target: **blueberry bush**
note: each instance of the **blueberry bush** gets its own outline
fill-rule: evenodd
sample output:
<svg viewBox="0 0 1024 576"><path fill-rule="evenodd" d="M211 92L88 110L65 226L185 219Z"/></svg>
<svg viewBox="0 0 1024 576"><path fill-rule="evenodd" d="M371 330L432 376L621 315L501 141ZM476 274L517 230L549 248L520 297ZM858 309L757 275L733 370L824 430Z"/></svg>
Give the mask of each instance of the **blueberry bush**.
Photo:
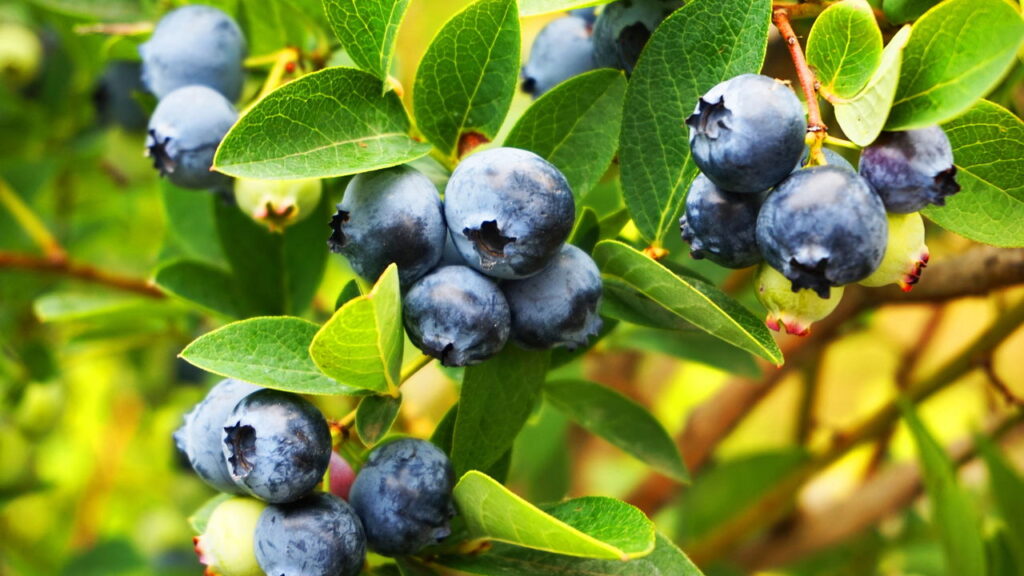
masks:
<svg viewBox="0 0 1024 576"><path fill-rule="evenodd" d="M0 574L291 576L839 574L1011 575L1024 573L1024 102L1024 3L1009 0L17 0L0 8Z"/></svg>

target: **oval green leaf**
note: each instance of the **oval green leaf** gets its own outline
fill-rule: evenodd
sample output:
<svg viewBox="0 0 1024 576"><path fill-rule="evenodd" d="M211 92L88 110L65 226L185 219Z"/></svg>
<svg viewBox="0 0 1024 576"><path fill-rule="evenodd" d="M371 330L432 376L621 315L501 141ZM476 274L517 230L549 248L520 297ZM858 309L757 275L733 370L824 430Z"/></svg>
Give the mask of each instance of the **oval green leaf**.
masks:
<svg viewBox="0 0 1024 576"><path fill-rule="evenodd" d="M964 115L943 126L952 145L958 181L962 188L959 193L948 198L945 207L930 207L922 211L928 218L944 228L973 240L999 246L1024 246L1024 171L1024 123L1006 109L983 99Z"/></svg>
<svg viewBox="0 0 1024 576"><path fill-rule="evenodd" d="M880 63L882 54L882 36L871 7L866 0L844 0L827 8L815 21L807 40L806 53L808 63L814 68L821 86L822 93L827 99L834 95L845 99L854 96L865 86Z"/></svg>
<svg viewBox="0 0 1024 576"><path fill-rule="evenodd" d="M396 397L383 395L372 395L364 397L360 402L356 414L356 430L361 440L368 446L373 446L388 433L398 415L402 400L400 396Z"/></svg>
<svg viewBox="0 0 1024 576"><path fill-rule="evenodd" d="M472 537L497 541L557 554L581 557L626 560L647 555L655 548L654 524L638 509L615 499L600 497L589 497L570 500L543 510L524 500L491 478L479 472L473 471L463 475L454 490L455 501Z"/></svg>
<svg viewBox="0 0 1024 576"><path fill-rule="evenodd" d="M519 75L520 31L516 0L478 0L453 17L441 30L428 48L417 70L413 95L414 112L419 130L453 163L460 156L459 145L463 135L473 133L488 139L495 137L511 105Z"/></svg>
<svg viewBox="0 0 1024 576"><path fill-rule="evenodd" d="M910 22L918 18L934 5L938 4L940 0L885 0L882 6L886 18L893 24L900 24Z"/></svg>
<svg viewBox="0 0 1024 576"><path fill-rule="evenodd" d="M429 153L429 146L415 141L409 135L410 123L400 99L392 92L384 93L382 82L370 74L356 69L329 68L303 77L277 89L258 103L228 132L217 151L214 166L218 171L237 177L272 179L288 179L343 176L402 164Z"/></svg>
<svg viewBox="0 0 1024 576"><path fill-rule="evenodd" d="M622 71L603 69L586 73L568 80L545 94L533 104L514 126L505 141L504 145L533 151L556 166L566 177L577 200L585 195L599 180L613 160L617 148L622 116L622 108L627 82Z"/></svg>
<svg viewBox="0 0 1024 576"><path fill-rule="evenodd" d="M238 300L235 294L234 278L222 269L203 262L187 260L173 260L162 265L156 271L154 281L165 292L172 294L206 310L232 318L236 318L240 316L237 306Z"/></svg>
<svg viewBox="0 0 1024 576"><path fill-rule="evenodd" d="M766 48L771 14L771 0L693 0L678 10L661 24L650 39L631 77L626 94L620 144L621 177L626 204L639 231L648 241L659 241L671 231L677 231L677 222L689 185L699 172L691 159L685 120L693 111L699 97L715 85L731 77L760 71Z"/></svg>
<svg viewBox="0 0 1024 576"><path fill-rule="evenodd" d="M883 51L880 64L863 90L853 98L847 100L832 98L837 121L849 139L861 146L869 146L882 131L887 119L895 96L900 74L903 51L911 35L911 28L905 25L890 41Z"/></svg>
<svg viewBox="0 0 1024 576"><path fill-rule="evenodd" d="M334 381L322 374L309 356L308 348L318 329L317 325L299 318L287 317L259 317L232 323L202 336L189 344L181 354L183 359L204 370L229 378L235 378L269 388L305 394L355 394L359 391Z"/></svg>
<svg viewBox="0 0 1024 576"><path fill-rule="evenodd" d="M323 373L350 387L396 396L398 391L404 341L401 314L401 301L397 265L391 263L368 294L350 300L340 308L316 335L309 347L310 356Z"/></svg>
<svg viewBox="0 0 1024 576"><path fill-rule="evenodd" d="M607 289L609 284L636 294L663 310L666 315L691 324L731 344L779 365L783 363L782 353L763 322L740 304L712 285L691 277L681 278L662 265L629 246L617 241L603 241L597 245L593 256L600 269Z"/></svg>
<svg viewBox="0 0 1024 576"><path fill-rule="evenodd" d="M913 26L913 33L905 50L897 95L886 125L886 130L908 130L944 122L962 113L994 87L1012 64L1024 40L1024 21L1019 10L1004 0L947 0L925 13Z"/></svg>
<svg viewBox="0 0 1024 576"><path fill-rule="evenodd" d="M409 4L409 0L323 0L323 6L330 23L346 52L359 67L382 80L386 80L391 70L398 30Z"/></svg>
<svg viewBox="0 0 1024 576"><path fill-rule="evenodd" d="M683 482L689 482L689 475L676 444L664 428L644 407L616 391L591 382L579 380L565 380L546 383L544 389L546 398L557 408L582 427L642 461L668 477Z"/></svg>

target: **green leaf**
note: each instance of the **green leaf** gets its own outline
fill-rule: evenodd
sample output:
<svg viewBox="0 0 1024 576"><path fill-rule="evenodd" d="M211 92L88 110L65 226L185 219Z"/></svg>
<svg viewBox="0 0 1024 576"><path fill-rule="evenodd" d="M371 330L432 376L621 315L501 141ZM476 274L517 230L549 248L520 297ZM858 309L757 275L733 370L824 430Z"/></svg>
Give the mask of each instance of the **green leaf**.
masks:
<svg viewBox="0 0 1024 576"><path fill-rule="evenodd" d="M1006 528L999 526L986 539L985 543L986 549L986 560L989 571L987 576L1019 576L1024 570L1024 565L1018 560L1014 550L1014 545Z"/></svg>
<svg viewBox="0 0 1024 576"><path fill-rule="evenodd" d="M947 0L926 13L913 26L913 32L904 53L903 65L896 97L886 125L886 130L908 130L944 122L961 114L996 85L1012 64L1024 40L1024 21L1019 11L1004 0Z"/></svg>
<svg viewBox="0 0 1024 576"><path fill-rule="evenodd" d="M649 554L654 549L654 524L638 509L618 500L602 497L589 497L570 500L543 510L522 499L494 480L479 472L472 471L462 476L454 490L454 499L472 537L497 541L552 553L583 557L625 560Z"/></svg>
<svg viewBox="0 0 1024 576"><path fill-rule="evenodd" d="M398 393L404 341L401 314L401 302L397 266L391 263L369 293L351 300L340 308L315 336L309 349L311 357L323 373L348 386L394 396Z"/></svg>
<svg viewBox="0 0 1024 576"><path fill-rule="evenodd" d="M635 350L665 354L678 358L706 365L723 371L754 378L762 374L754 358L749 353L701 331L693 331L685 332L635 327L624 327L613 333L604 341L604 345L613 350Z"/></svg>
<svg viewBox="0 0 1024 576"><path fill-rule="evenodd" d="M861 146L870 145L882 131L887 119L896 94L896 89L899 81L903 51L911 35L911 28L905 25L890 41L882 53L881 62L865 88L853 98L848 100L837 98L832 99L837 121L849 139Z"/></svg>
<svg viewBox="0 0 1024 576"><path fill-rule="evenodd" d="M262 317L239 321L203 335L187 346L180 356L201 369L229 378L235 378L265 387L305 394L355 394L359 391L336 382L320 373L307 352L319 326L299 318L281 317Z"/></svg>
<svg viewBox="0 0 1024 576"><path fill-rule="evenodd" d="M373 395L364 397L360 402L356 414L356 430L361 440L368 446L372 446L385 436L391 428L399 412L401 404L401 397Z"/></svg>
<svg viewBox="0 0 1024 576"><path fill-rule="evenodd" d="M580 212L569 239L568 242L578 247L589 254L592 252L596 244L600 239L600 223L595 211L588 207L584 207Z"/></svg>
<svg viewBox="0 0 1024 576"><path fill-rule="evenodd" d="M36 317L42 322L70 322L87 320L92 321L110 317L147 317L160 314L166 314L170 311L166 304L143 297L121 293L103 292L92 293L56 292L41 296L34 301L33 308Z"/></svg>
<svg viewBox="0 0 1024 576"><path fill-rule="evenodd" d="M461 156L459 146L463 136L472 132L489 140L495 137L510 107L518 79L519 70L520 32L516 0L478 0L455 16L442 28L425 53L416 74L413 96L414 111L419 130L449 159L454 160Z"/></svg>
<svg viewBox="0 0 1024 576"><path fill-rule="evenodd" d="M755 73L760 70L766 49L771 12L771 0L693 0L678 10L659 26L648 43L631 77L626 94L620 144L621 175L626 203L639 231L648 241L660 241L670 232L677 233L678 220L689 185L698 173L691 159L685 119L692 114L700 96L720 82L742 73Z"/></svg>
<svg viewBox="0 0 1024 576"><path fill-rule="evenodd" d="M900 24L910 22L918 18L934 5L938 4L940 0L885 0L882 6L886 17L892 24Z"/></svg>
<svg viewBox="0 0 1024 576"><path fill-rule="evenodd" d="M958 181L962 188L961 192L948 198L945 207L930 207L922 211L928 218L944 228L976 241L1001 246L1024 246L1024 167L1024 122L1002 107L983 100L962 116L943 126L952 146Z"/></svg>
<svg viewBox="0 0 1024 576"><path fill-rule="evenodd" d="M880 63L882 52L882 36L871 7L866 0L844 0L827 8L815 21L807 40L806 53L807 61L815 70L823 95L827 98L833 95L843 98L853 97L865 86Z"/></svg>
<svg viewBox="0 0 1024 576"><path fill-rule="evenodd" d="M586 559L549 553L500 543L496 543L485 553L474 555L443 556L435 560L438 564L464 573L482 576L521 576L525 574L571 576L703 576L702 572L665 536L657 533L654 551L644 557L627 561Z"/></svg>
<svg viewBox="0 0 1024 576"><path fill-rule="evenodd" d="M526 16L562 12L577 8L601 5L610 3L613 0L520 0L520 16Z"/></svg>
<svg viewBox="0 0 1024 576"><path fill-rule="evenodd" d="M80 18L85 18L109 22L122 22L138 20L145 17L141 9L140 3L135 0L31 0L31 3L54 12Z"/></svg>
<svg viewBox="0 0 1024 576"><path fill-rule="evenodd" d="M632 455L668 477L683 482L689 481L689 475L676 444L660 423L641 405L617 392L594 383L580 380L564 380L545 383L545 397L557 408L582 427Z"/></svg>
<svg viewBox="0 0 1024 576"><path fill-rule="evenodd" d="M166 224L165 241L171 251L178 253L189 260L199 260L217 266L227 265L217 234L217 226L214 214L214 204L221 201L216 195L205 191L186 190L175 187L166 180L162 180L160 185Z"/></svg>
<svg viewBox="0 0 1024 576"><path fill-rule="evenodd" d="M409 0L324 0L323 5L330 23L346 52L359 67L382 80L386 80L391 70L398 30L408 7Z"/></svg>
<svg viewBox="0 0 1024 576"><path fill-rule="evenodd" d="M979 436L976 440L977 447L988 468L990 486L999 512L1006 526L1006 541L1011 549L1017 565L1024 567L1024 479L1012 467L993 442L986 437Z"/></svg>
<svg viewBox="0 0 1024 576"><path fill-rule="evenodd" d="M454 430L458 412L458 402L448 410L435 428L430 440L449 455L452 453ZM502 482L507 475L513 450L510 448L489 466L482 470L485 474Z"/></svg>
<svg viewBox="0 0 1024 576"><path fill-rule="evenodd" d="M939 535L945 552L947 571L951 574L986 574L986 560L979 519L968 494L958 485L955 471L946 453L931 435L910 403L901 402L904 419L917 445L925 485L931 504L933 514L932 523Z"/></svg>
<svg viewBox="0 0 1024 576"><path fill-rule="evenodd" d="M622 116L622 108L627 82L622 71L603 69L576 76L546 93L532 105L511 130L503 145L529 150L543 157L559 168L566 177L577 200L589 192L605 172L613 159L617 148Z"/></svg>
<svg viewBox="0 0 1024 576"><path fill-rule="evenodd" d="M451 458L456 475L460 476L470 470L486 470L507 452L532 411L537 400L546 374L549 356L548 352L526 351L510 344L498 355L478 365L466 368L463 381L452 441Z"/></svg>
<svg viewBox="0 0 1024 576"><path fill-rule="evenodd" d="M429 153L429 146L415 141L408 135L410 124L400 99L393 92L383 93L383 82L366 72L345 68L329 68L302 77L277 89L258 103L228 132L217 151L214 167L221 172L238 177L270 179L289 179L342 176L399 165Z"/></svg>
<svg viewBox="0 0 1024 576"><path fill-rule="evenodd" d="M241 19L250 53L260 55L270 54L288 46L300 45L302 38L302 14L296 12L293 6L281 0L261 0L257 2L244 2L241 11Z"/></svg>
<svg viewBox="0 0 1024 576"><path fill-rule="evenodd" d="M335 304L335 312L348 302L362 295L361 289L357 280L351 279L344 285L337 298Z"/></svg>
<svg viewBox="0 0 1024 576"><path fill-rule="evenodd" d="M175 260L164 264L156 270L154 282L164 291L195 304L207 310L233 318L240 316L234 291L234 280L230 274L219 268L205 263L186 260Z"/></svg>
<svg viewBox="0 0 1024 576"><path fill-rule="evenodd" d="M634 293L640 298L661 309L665 315L689 323L731 344L779 365L783 362L782 354L763 322L741 305L712 285L693 278L685 278L676 275L659 263L621 242L605 241L598 244L594 252L594 259L601 271L606 287Z"/></svg>

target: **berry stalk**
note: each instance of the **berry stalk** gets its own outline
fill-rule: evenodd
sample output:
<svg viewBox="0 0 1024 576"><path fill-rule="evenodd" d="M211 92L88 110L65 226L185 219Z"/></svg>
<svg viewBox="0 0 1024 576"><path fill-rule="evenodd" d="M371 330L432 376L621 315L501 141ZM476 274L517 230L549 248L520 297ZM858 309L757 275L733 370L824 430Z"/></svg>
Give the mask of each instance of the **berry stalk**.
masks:
<svg viewBox="0 0 1024 576"><path fill-rule="evenodd" d="M827 126L823 123L817 95L819 84L813 72L808 65L796 34L790 23L790 8L776 7L773 11L772 20L786 44L795 67L799 82L802 88L806 99L808 110L808 132L814 134L814 141L811 145L811 165L817 165L823 162L818 162L823 141L827 134Z"/></svg>

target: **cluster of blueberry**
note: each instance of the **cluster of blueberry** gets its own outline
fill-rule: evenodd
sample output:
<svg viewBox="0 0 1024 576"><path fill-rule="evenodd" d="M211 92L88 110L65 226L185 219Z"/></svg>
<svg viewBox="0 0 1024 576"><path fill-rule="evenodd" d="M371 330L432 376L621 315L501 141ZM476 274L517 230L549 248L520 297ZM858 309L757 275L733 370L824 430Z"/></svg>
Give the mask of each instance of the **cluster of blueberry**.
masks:
<svg viewBox="0 0 1024 576"><path fill-rule="evenodd" d="M174 434L178 449L185 454L197 475L211 486L227 494L245 495L220 502L211 515L203 534L196 539L196 550L209 572L227 576L350 576L361 572L367 548L385 556L409 555L450 535L449 520L456 514L452 496L454 477L447 455L429 442L408 437L377 445L357 475L333 450L329 426L317 408L298 395L258 387L235 380L223 380L185 417L184 425ZM330 492L315 491L330 467Z"/></svg>
<svg viewBox="0 0 1024 576"><path fill-rule="evenodd" d="M861 153L859 172L841 156L825 148L821 158L814 160L804 142L807 126L801 102L786 84L764 76L747 74L722 82L701 97L693 114L687 120L692 157L701 171L688 192L681 230L694 258L707 258L728 268L742 268L763 262L758 273L758 297L769 311L768 325L795 334L806 334L810 323L829 314L837 306L843 285L858 282L872 287L897 282L906 289L916 282L928 258L923 223L917 211L930 204L942 205L946 197L958 191L951 146L944 132L937 126L897 133L884 133Z"/></svg>
<svg viewBox="0 0 1024 576"><path fill-rule="evenodd" d="M447 184L443 203L430 179L407 165L353 177L332 221L331 249L346 256L354 271L368 280L376 279L390 263L396 263L403 291L403 317L408 336L417 347L451 367L478 363L498 353L510 338L527 348L584 347L602 326L597 312L602 288L600 273L588 254L566 243L575 218L574 199L566 178L556 167L534 153L514 148L496 148L473 154L459 164Z"/></svg>
<svg viewBox="0 0 1024 576"><path fill-rule="evenodd" d="M552 21L537 35L532 46L529 60L522 69L522 89L537 98L560 83L572 77L597 68L615 68L631 73L644 47L655 29L666 17L683 4L682 0L620 0L603 7L599 14L595 8L573 10L566 16Z"/></svg>

